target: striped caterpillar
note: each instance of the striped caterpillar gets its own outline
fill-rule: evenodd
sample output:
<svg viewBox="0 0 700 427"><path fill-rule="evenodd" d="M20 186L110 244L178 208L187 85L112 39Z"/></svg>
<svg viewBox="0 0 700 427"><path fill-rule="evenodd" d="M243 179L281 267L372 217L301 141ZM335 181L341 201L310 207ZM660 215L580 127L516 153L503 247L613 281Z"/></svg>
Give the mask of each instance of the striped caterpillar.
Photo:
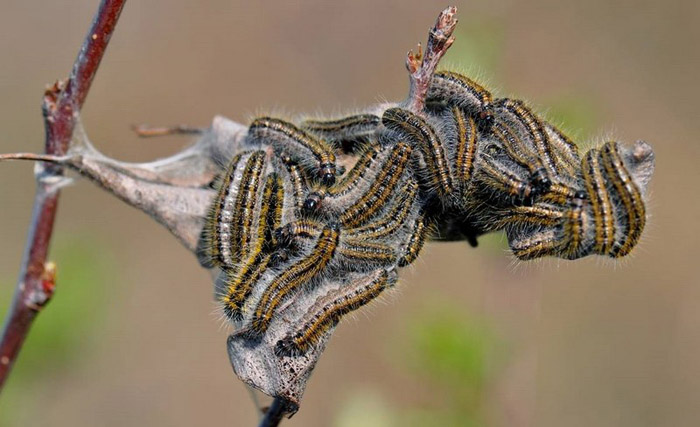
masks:
<svg viewBox="0 0 700 427"><path fill-rule="evenodd" d="M396 283L397 270L414 262L426 240L466 240L475 247L480 234L504 230L515 257L526 260L547 256L575 259L594 254L616 258L628 255L638 242L646 221L645 192L653 170L654 156L650 145L640 141L630 148L611 141L580 156L577 146L557 128L537 115L524 101L494 97L487 89L465 76L449 71L431 72L421 101L379 105L359 114L328 120L302 120L290 122L269 118L254 120L215 184L218 193L211 206L197 251L201 265L222 269L216 284L217 298L237 330L229 339L229 354L239 377L255 378L255 364L268 366L272 357L286 369L301 359L318 357L330 333L343 316L371 302ZM255 379L248 381L274 396L290 396L291 383L262 386ZM260 348L260 360L239 360L252 349Z"/></svg>

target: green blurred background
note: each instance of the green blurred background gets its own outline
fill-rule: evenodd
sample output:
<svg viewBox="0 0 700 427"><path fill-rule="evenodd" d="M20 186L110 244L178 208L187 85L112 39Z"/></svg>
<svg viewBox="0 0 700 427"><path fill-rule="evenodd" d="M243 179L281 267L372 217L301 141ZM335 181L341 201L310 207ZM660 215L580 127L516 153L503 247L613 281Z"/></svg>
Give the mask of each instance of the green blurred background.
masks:
<svg viewBox="0 0 700 427"><path fill-rule="evenodd" d="M692 426L700 421L700 275L696 267L700 206L697 200L700 122L699 118L700 3L691 1L502 1L460 3L457 41L443 63L481 79L498 95L528 99L585 146L613 136L627 142L645 138L657 152L657 170L652 183L651 219L642 242L629 258L617 262L593 258L575 262L549 260L527 263L514 262L500 234L484 239L477 250L460 243L430 244L414 267L404 270L397 292L341 324L312 377L300 413L282 425L295 426ZM231 371L225 349L226 327L222 327L212 297L211 278L167 232L144 215L80 179L62 195L51 258L58 263L58 289L55 298L38 319L0 400L0 426L256 425L256 414L248 393ZM128 3L84 109L84 122L93 142L106 154L123 160L148 160L174 152L188 143L187 138L137 139L128 128L134 123L207 125L216 113L244 122L257 113L344 112L384 100L402 100L408 88L403 55L425 36L444 3L428 1L274 2L160 0ZM98 1L31 1L0 1L0 152L41 151L44 137L39 103L44 85L67 75ZM24 163L0 164L0 315L4 316L17 277L33 195L32 165Z"/></svg>

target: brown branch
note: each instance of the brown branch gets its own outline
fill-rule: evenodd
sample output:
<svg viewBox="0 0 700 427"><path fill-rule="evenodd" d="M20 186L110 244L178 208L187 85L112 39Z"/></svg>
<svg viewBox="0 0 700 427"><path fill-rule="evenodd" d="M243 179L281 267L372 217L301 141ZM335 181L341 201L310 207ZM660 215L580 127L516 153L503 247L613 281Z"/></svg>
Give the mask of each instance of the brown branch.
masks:
<svg viewBox="0 0 700 427"><path fill-rule="evenodd" d="M420 44L418 45L417 52L409 51L407 55L406 66L409 72L410 84L409 96L403 104L404 107L416 113L420 113L423 109L430 82L440 60L455 40L452 34L457 24L456 13L456 8L452 5L441 12L435 24L430 30L425 52L423 52Z"/></svg>
<svg viewBox="0 0 700 427"><path fill-rule="evenodd" d="M164 136L171 135L202 135L207 129L183 125L177 125L165 127L153 127L143 124L138 125L133 125L132 129L138 136L143 138Z"/></svg>
<svg viewBox="0 0 700 427"><path fill-rule="evenodd" d="M275 398L270 406L265 413L265 414L258 427L274 427L278 426L284 417L290 417L299 409L282 398L278 397Z"/></svg>
<svg viewBox="0 0 700 427"><path fill-rule="evenodd" d="M55 266L47 261L47 255L57 209L59 192L57 183L62 181L63 169L60 165L42 163L36 175L37 188L25 250L13 301L7 316L0 341L0 390L4 384L34 319L42 308L52 297L55 287ZM87 96L92 82L126 0L102 0L92 24L79 53L67 82L58 82L46 90L43 101L43 112L45 123L45 154L62 157L67 152L77 120L77 115Z"/></svg>

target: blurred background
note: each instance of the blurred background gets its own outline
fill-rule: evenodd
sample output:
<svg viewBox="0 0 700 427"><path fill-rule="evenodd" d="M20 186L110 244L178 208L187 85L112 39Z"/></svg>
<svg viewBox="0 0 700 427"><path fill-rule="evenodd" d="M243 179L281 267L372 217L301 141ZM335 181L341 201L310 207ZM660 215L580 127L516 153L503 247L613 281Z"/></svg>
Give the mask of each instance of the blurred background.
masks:
<svg viewBox="0 0 700 427"><path fill-rule="evenodd" d="M397 292L340 325L310 381L301 409L285 426L692 426L700 421L700 275L696 266L700 208L697 196L700 123L699 116L700 2L538 0L526 2L499 0L486 3L460 2L457 40L442 65L476 76L498 95L527 99L585 147L612 136L626 142L645 138L657 153L657 169L652 183L651 218L642 242L629 258L615 262L605 259L516 263L500 234L485 238L476 250L462 243L430 243L415 266L404 271ZM211 278L166 229L80 178L62 196L51 256L58 263L58 289L53 301L39 317L0 399L0 426L255 425L258 419L247 390L231 371L225 350L226 328L221 326L212 297ZM244 123L258 113L342 113L384 100L402 100L407 92L404 53L426 39L428 29L445 3L429 1L276 2L160 0L128 3L83 111L84 123L96 147L117 159L139 161L168 155L192 142L186 137L139 140L129 130L135 123L208 125L216 113ZM0 1L0 152L42 151L43 135L40 102L44 86L67 75L97 6L98 1L5 1ZM3 318L16 282L34 190L31 163L0 163L0 314Z"/></svg>

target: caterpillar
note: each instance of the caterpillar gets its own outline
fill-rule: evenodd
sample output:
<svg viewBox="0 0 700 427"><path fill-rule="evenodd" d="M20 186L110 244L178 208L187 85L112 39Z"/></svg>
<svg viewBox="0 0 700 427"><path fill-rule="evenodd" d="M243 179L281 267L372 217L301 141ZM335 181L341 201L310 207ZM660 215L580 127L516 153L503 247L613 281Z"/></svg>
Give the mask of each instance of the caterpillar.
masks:
<svg viewBox="0 0 700 427"><path fill-rule="evenodd" d="M647 188L654 166L653 149L641 140L629 148L613 140L581 154L576 144L522 100L497 97L473 79L451 71L432 72L421 102L388 103L345 117L291 121L267 117L255 119L212 185L216 191L197 249L202 265L221 269L216 288L223 311L237 329L229 340L229 349L263 347L286 365L322 349L326 339L344 315L367 305L393 285L400 269L415 262L427 240L465 240L474 247L482 234L503 230L515 257L524 261L547 256L572 260L595 254L615 258L630 254L639 241L645 225ZM433 39L433 48L448 42ZM419 66L409 66L409 72L420 72Z"/></svg>

